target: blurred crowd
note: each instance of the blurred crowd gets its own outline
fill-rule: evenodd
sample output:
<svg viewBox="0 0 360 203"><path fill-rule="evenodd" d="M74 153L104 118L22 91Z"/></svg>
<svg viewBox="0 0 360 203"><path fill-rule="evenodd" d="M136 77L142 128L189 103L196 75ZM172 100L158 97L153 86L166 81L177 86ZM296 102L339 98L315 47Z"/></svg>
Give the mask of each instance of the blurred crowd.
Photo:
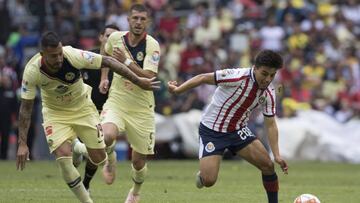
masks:
<svg viewBox="0 0 360 203"><path fill-rule="evenodd" d="M211 86L201 86L187 94L176 96L168 94L165 87L168 80L175 80L181 82L197 74L226 68L251 67L255 54L262 49L270 49L280 52L284 57L286 63L275 79L278 97L278 117L294 117L299 109L315 109L323 111L331 115L341 123L360 116L360 2L355 0L226 0L140 0L136 1L128 0L0 0L0 92L1 138L3 143L9 133L15 131L19 97L18 91L24 66L29 58L38 51L38 44L41 33L45 30L55 30L62 38L63 44L89 50L97 45L97 35L105 24L115 24L122 30L128 30L127 11L133 2L145 3L151 11L152 21L147 32L158 40L162 51L158 77L163 83L163 89L155 92L157 113L169 115L194 109L203 109L210 100L215 87ZM4 158L5 148L1 145L1 158Z"/></svg>

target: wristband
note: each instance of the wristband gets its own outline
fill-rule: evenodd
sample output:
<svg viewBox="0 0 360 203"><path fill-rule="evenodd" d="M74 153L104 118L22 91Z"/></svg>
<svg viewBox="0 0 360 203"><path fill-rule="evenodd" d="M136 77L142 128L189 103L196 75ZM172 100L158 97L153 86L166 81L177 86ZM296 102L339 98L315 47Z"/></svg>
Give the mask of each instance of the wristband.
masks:
<svg viewBox="0 0 360 203"><path fill-rule="evenodd" d="M128 58L126 58L126 60L124 62L125 65L128 66L131 64L132 60Z"/></svg>

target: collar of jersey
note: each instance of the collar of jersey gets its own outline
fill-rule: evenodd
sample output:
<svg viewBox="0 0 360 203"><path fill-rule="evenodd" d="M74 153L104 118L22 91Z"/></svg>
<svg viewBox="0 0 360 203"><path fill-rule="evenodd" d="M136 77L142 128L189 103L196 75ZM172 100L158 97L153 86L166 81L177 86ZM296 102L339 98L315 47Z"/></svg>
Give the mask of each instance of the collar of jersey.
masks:
<svg viewBox="0 0 360 203"><path fill-rule="evenodd" d="M250 76L251 80L257 84L254 73L254 67L251 67L250 70Z"/></svg>

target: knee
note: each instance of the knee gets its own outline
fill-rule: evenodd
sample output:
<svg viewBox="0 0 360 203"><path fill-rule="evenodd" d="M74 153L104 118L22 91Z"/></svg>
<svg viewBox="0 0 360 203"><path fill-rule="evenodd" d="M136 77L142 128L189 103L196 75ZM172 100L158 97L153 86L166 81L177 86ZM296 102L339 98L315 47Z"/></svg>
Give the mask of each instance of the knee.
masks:
<svg viewBox="0 0 360 203"><path fill-rule="evenodd" d="M133 161L132 159L132 164L134 169L139 170L140 170L145 166L146 162L145 160L139 159L134 159Z"/></svg>
<svg viewBox="0 0 360 203"><path fill-rule="evenodd" d="M116 138L118 134L118 130L115 124L110 123L106 123L101 126L102 128L102 132L104 136L104 139L106 146L111 146Z"/></svg>
<svg viewBox="0 0 360 203"><path fill-rule="evenodd" d="M202 183L205 187L209 187L213 186L216 182L217 180L217 176L213 176L201 175Z"/></svg>
<svg viewBox="0 0 360 203"><path fill-rule="evenodd" d="M58 157L70 157L72 156L72 152L71 147L61 147L57 148L54 152L55 156Z"/></svg>
<svg viewBox="0 0 360 203"><path fill-rule="evenodd" d="M116 139L116 133L112 132L114 131L106 130L108 131L104 130L103 129L104 141L106 145L107 146L111 146Z"/></svg>
<svg viewBox="0 0 360 203"><path fill-rule="evenodd" d="M261 173L262 172L264 174L273 174L275 171L274 167L274 163L270 160L269 160L265 162L260 166Z"/></svg>

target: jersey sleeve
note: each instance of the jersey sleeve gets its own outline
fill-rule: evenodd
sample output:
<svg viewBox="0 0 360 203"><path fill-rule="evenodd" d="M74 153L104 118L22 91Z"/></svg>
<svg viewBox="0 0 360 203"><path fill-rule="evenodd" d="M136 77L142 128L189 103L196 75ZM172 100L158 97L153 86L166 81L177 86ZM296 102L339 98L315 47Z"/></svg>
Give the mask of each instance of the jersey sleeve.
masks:
<svg viewBox="0 0 360 203"><path fill-rule="evenodd" d="M275 88L273 87L269 87L265 90L266 92L266 98L265 102L264 102L262 107L263 111L263 115L269 117L275 116L276 112L276 99Z"/></svg>
<svg viewBox="0 0 360 203"><path fill-rule="evenodd" d="M105 44L104 49L106 54L110 56L112 56L113 52L113 50L114 46L113 46L116 36L120 34L114 34L119 32L113 32L109 37L106 43Z"/></svg>
<svg viewBox="0 0 360 203"><path fill-rule="evenodd" d="M85 69L83 68L90 69L100 69L102 61L102 55L98 54L88 51L78 49L67 46L68 47L64 47L64 52L65 56L70 62L73 66L79 69Z"/></svg>
<svg viewBox="0 0 360 203"><path fill-rule="evenodd" d="M23 99L32 100L35 98L36 94L36 88L38 81L38 75L36 72L33 64L27 64L24 71L22 80L21 91L21 98Z"/></svg>
<svg viewBox="0 0 360 203"><path fill-rule="evenodd" d="M240 85L242 78L243 80L244 74L245 72L241 69L225 69L221 70L217 70L215 73L215 81L218 86L236 86Z"/></svg>
<svg viewBox="0 0 360 203"><path fill-rule="evenodd" d="M160 59L160 47L158 42L154 39L150 37L149 38L147 41L146 50L146 54L144 60L143 69L145 70L149 70L156 73L158 72L158 67Z"/></svg>

